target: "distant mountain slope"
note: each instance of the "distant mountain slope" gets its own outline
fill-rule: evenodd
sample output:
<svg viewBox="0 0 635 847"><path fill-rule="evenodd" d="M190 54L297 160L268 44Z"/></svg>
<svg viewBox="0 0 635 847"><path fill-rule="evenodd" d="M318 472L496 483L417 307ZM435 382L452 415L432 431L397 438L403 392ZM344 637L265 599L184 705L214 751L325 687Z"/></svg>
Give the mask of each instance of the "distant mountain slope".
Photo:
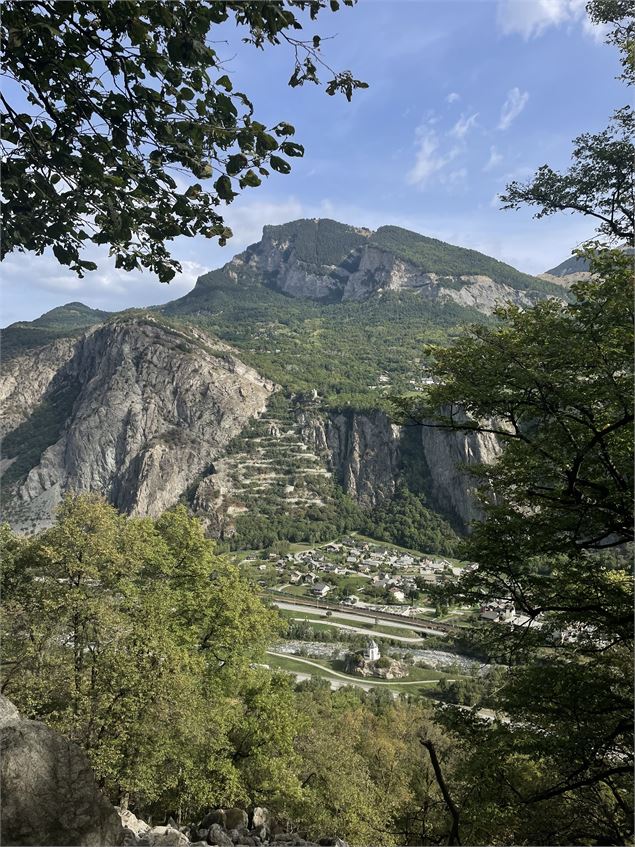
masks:
<svg viewBox="0 0 635 847"><path fill-rule="evenodd" d="M494 305L507 300L526 307L549 295L567 296L562 286L536 279L488 256L394 227L382 227L375 232L326 220L304 220L264 228L262 239L222 267L201 276L191 293L164 306L112 315L72 302L33 321L14 324L2 332L3 368L0 377L3 507L12 524L26 530L46 525L65 490L98 491L123 511L152 515L180 499L205 520L209 531L236 545L265 546L278 540L329 539L344 529L363 528L366 517L403 494L388 523L400 526L394 515L417 500L417 511L432 509L462 533L480 512L473 496L474 484L459 466L497 457L496 440L395 427L389 416L391 395L423 390L429 381L423 348L429 343L445 344L461 335L465 323L489 323ZM448 540L435 517L421 543L441 552Z"/></svg>
<svg viewBox="0 0 635 847"><path fill-rule="evenodd" d="M394 226L384 226L371 235L369 243L390 252L420 268L427 273L434 273L442 277L487 276L495 282L519 290L549 291L548 286L544 286L534 277L520 272L511 266L477 251L456 246Z"/></svg>
<svg viewBox="0 0 635 847"><path fill-rule="evenodd" d="M587 260L575 255L565 260L558 265L544 272L545 275L559 277L563 277L580 272L585 273L589 271L589 266Z"/></svg>
<svg viewBox="0 0 635 847"><path fill-rule="evenodd" d="M332 220L297 220L280 226L265 226L261 241L251 246L214 274L201 277L194 291L180 302L180 311L204 302L206 290L218 285L218 272L236 285L263 285L294 298L311 300L323 304L366 300L393 292L411 291L429 301L440 303L452 302L490 314L497 303L508 300L527 307L546 295L562 296L562 289L549 282L522 273L508 265L478 252L455 246L393 226L382 227L375 232L348 226Z"/></svg>
<svg viewBox="0 0 635 847"><path fill-rule="evenodd" d="M110 313L105 311L93 309L79 302L72 302L48 311L34 321L28 322L16 322L3 329L1 333L1 343L2 357L5 362L9 360L19 353L34 349L50 343L57 339L70 337L78 334L81 330L100 323L109 317Z"/></svg>

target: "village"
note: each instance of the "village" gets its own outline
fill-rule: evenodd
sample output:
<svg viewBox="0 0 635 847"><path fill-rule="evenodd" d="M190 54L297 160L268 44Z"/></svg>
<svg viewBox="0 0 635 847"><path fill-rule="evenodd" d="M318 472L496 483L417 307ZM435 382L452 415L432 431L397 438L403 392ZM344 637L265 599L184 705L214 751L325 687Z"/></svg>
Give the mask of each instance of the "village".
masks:
<svg viewBox="0 0 635 847"><path fill-rule="evenodd" d="M431 595L431 589L456 583L475 568L474 564L404 549L359 536L346 536L339 540L313 546L292 545L300 549L287 551L259 551L240 556L239 561L261 588L302 601L326 602L367 612L387 613L413 619L441 619L455 623L482 622L521 626L527 622L526 618L518 615L509 600L492 600L478 608L456 607L449 609L434 601Z"/></svg>
<svg viewBox="0 0 635 847"><path fill-rule="evenodd" d="M419 554L358 537L351 536L317 546L285 553L268 552L265 561L249 556L242 558L242 565L252 571L261 587L300 599L323 600L362 610L391 613L409 617L429 616L440 610L430 603L429 589L460 579L468 567L447 559Z"/></svg>

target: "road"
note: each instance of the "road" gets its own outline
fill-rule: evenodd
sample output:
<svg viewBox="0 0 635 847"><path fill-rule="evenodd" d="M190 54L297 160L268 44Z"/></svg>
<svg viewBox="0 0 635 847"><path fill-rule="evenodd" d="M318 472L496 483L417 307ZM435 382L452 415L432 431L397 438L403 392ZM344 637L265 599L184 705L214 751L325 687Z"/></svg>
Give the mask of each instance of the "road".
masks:
<svg viewBox="0 0 635 847"><path fill-rule="evenodd" d="M370 620L374 623L376 619L392 628L400 628L443 637L447 634L413 619L408 619L408 624L393 620L385 620L380 616L369 610L365 612L361 610L358 612L345 612L331 611L329 617L352 621L366 621ZM328 609L299 604L271 597L272 603L282 609L299 612L303 612L322 617L326 617ZM383 637L391 637L384 633Z"/></svg>
<svg viewBox="0 0 635 847"><path fill-rule="evenodd" d="M277 656L283 658L290 658L316 668L323 673L322 678L329 682L332 689L336 690L347 685L360 688L368 692L377 687L396 684L403 685L418 685L435 684L438 680L407 681L403 682L398 680L390 681L373 680L372 682L367 680L357 680L349 676L326 668L316 662L293 655L279 653L272 651L266 651L270 655ZM483 708L476 711L477 716L490 722L497 719L503 723L510 723L509 718L505 715L497 713L490 709ZM293 675L297 681L311 680L312 674L282 669ZM455 708L470 712L472 707L458 704L445 704L447 708ZM400 693L392 688L391 692L394 698L398 697ZM333 675L338 679L332 679Z"/></svg>
<svg viewBox="0 0 635 847"><path fill-rule="evenodd" d="M358 684L358 682L354 677L330 669L316 662L291 654L280 653L268 650L268 654L282 658L293 659L293 660L316 668L325 675L342 678L352 685ZM392 680L380 680L374 679L365 683L373 687L377 686L412 685L435 685L439 681L438 679L411 681L402 681L398 679ZM451 682L457 680L447 680Z"/></svg>
<svg viewBox="0 0 635 847"><path fill-rule="evenodd" d="M423 643L420 637L411 637L384 633L373 630L352 626L334 621L326 620L320 624L335 627L336 628L379 638L388 639L410 644L415 644L421 646ZM306 619L302 617L294 617L293 620L301 622Z"/></svg>

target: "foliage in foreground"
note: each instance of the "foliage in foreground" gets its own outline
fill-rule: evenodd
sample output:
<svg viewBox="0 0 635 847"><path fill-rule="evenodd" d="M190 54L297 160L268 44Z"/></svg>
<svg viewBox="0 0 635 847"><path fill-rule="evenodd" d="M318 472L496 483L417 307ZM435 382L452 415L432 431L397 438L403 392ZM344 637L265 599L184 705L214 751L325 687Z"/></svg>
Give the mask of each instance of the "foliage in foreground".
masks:
<svg viewBox="0 0 635 847"><path fill-rule="evenodd" d="M3 169L3 256L14 250L41 253L50 246L57 260L81 275L97 265L84 257L88 244L109 245L117 266L127 270L149 268L163 281L169 281L181 267L166 247L177 236L217 238L222 245L232 234L218 209L246 188L259 186L272 170L286 175L291 169L290 158L303 156L303 146L291 140L295 127L283 120L268 128L256 119L247 93L235 91L219 45L232 24L241 30L242 41L258 49L286 43L295 59L289 85L319 84L318 72L327 72L326 93L342 92L350 101L354 89L368 87L349 71L335 72L321 59L319 34L303 40L297 36L325 10L337 11L336 0L291 0L253 3L188 0L175 4L150 2L74 3L20 2L4 2L0 34L3 73L13 81L1 97Z"/></svg>
<svg viewBox="0 0 635 847"><path fill-rule="evenodd" d="M93 495L66 498L54 527L27 541L2 528L3 575L2 689L28 717L41 719L81 745L88 753L100 782L115 802L125 802L139 814L161 820L171 814L184 821L197 820L211 805L265 804L312 836L338 835L357 845L414 842L445 825L432 774L417 735L426 726L449 756L450 746L431 725L424 701L394 703L389 695L368 696L354 689L332 693L326 683L312 682L293 689L288 677L256 663L268 641L279 631L280 619L257 599L252 588L225 559L215 555L199 524L180 507L155 519L127 518Z"/></svg>
<svg viewBox="0 0 635 847"><path fill-rule="evenodd" d="M632 835L633 707L632 654L633 649L632 578L633 500L633 287L631 258L618 250L588 251L592 279L574 286L575 301L568 305L549 300L525 312L511 306L498 311L499 327L475 327L459 346L430 350L438 380L423 400L402 402L402 413L450 430L495 432L505 447L499 462L482 470L484 489L497 497L485 503L486 520L476 526L462 553L477 565L452 592L455 600L477 605L498 600L512 605L522 617L521 626L494 625L482 635L487 653L514 666L498 694L499 705L511 722L489 726L468 716L446 712L443 721L461 746L462 770L455 789L459 794L470 784L484 811L483 821L492 815L507 834L505 843L626 844ZM478 844L487 839L487 824L477 837Z"/></svg>

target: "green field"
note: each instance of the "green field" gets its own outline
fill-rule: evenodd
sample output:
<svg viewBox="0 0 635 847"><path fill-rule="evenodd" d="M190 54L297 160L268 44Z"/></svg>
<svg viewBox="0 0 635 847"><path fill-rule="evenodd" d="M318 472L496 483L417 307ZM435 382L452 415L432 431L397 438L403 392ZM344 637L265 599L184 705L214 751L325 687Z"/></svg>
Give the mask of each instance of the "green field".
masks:
<svg viewBox="0 0 635 847"><path fill-rule="evenodd" d="M349 626L353 626L388 636L395 635L407 637L416 637L420 634L413 630L394 627L382 624L376 625L372 621L365 622L360 620L350 619L343 620L338 618L334 615L331 619L334 624L339 624ZM324 616L316 615L309 612L308 613L283 609L278 609L279 613L286 618L293 619L297 618L304 619L316 624L315 629L335 629L335 627L324 623Z"/></svg>
<svg viewBox="0 0 635 847"><path fill-rule="evenodd" d="M399 680L384 680L348 674L343 669L344 664L342 660L332 660L308 658L303 662L304 657L284 656L267 654L266 662L273 668L287 671L319 676L325 679L343 681L345 677L351 684L362 683L375 687L412 693L422 692L429 696L437 690L434 684L442 679L455 679L447 673L417 667L413 668L408 676ZM420 690L416 686L417 681L423 684ZM320 665L319 669L314 665Z"/></svg>

